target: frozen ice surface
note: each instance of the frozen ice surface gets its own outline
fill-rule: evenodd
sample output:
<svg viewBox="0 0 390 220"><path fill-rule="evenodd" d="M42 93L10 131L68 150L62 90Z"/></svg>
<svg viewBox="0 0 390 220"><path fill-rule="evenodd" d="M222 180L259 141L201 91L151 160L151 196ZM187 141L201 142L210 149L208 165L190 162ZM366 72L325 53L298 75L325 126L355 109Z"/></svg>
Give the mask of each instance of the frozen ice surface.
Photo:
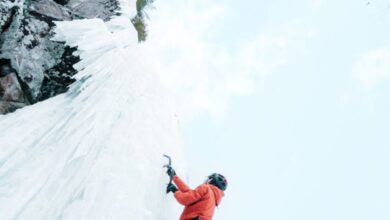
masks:
<svg viewBox="0 0 390 220"><path fill-rule="evenodd" d="M99 19L70 21L57 23L55 40L63 41L72 46L77 46L82 61L75 65L79 72L76 76L77 82L73 84L67 93L19 110L12 114L0 116L0 219L47 220L61 219L88 220L106 219L111 220L171 220L176 218L177 212L172 203L172 199L165 194L165 187L168 180L161 166L167 161L162 157L163 153L170 154L174 157L176 165L182 166L181 139L174 108L171 99L167 96L154 73L151 63L147 63L141 45L137 44L137 33L132 27L129 19L118 18L106 23Z"/></svg>

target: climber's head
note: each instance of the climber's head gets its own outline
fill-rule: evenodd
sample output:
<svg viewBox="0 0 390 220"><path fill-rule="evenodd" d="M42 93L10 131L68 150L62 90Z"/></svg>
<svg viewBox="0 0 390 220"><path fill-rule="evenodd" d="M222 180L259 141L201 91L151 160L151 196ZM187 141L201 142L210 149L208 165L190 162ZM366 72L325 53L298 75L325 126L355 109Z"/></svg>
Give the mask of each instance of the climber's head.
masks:
<svg viewBox="0 0 390 220"><path fill-rule="evenodd" d="M213 185L217 187L223 191L225 191L227 187L228 183L226 179L223 175L216 173L214 173L207 177L207 179L206 182Z"/></svg>

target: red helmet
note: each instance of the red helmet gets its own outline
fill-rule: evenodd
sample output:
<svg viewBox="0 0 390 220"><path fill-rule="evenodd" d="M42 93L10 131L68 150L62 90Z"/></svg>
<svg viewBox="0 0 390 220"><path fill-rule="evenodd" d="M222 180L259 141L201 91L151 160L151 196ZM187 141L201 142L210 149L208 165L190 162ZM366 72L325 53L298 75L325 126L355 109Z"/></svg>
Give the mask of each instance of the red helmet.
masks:
<svg viewBox="0 0 390 220"><path fill-rule="evenodd" d="M226 178L222 175L217 173L214 173L209 176L208 177L208 183L209 183L217 187L223 191L225 191L227 187L228 183Z"/></svg>

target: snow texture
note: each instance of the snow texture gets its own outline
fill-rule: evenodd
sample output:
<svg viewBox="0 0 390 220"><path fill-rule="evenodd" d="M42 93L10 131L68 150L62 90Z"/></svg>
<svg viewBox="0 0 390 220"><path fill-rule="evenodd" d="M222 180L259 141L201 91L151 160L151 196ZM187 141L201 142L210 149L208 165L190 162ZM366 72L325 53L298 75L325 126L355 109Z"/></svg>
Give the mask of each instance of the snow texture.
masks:
<svg viewBox="0 0 390 220"><path fill-rule="evenodd" d="M167 161L162 157L162 153L171 154L177 167L183 167L180 136L177 120L171 100L165 93L155 75L151 64L146 62L142 50L142 45L137 45L137 33L133 28L128 17L133 12L128 11L106 23L99 19L94 19L57 22L55 41L64 41L71 46L77 46L81 61L74 66L80 72L75 76L77 80L66 93L0 117L0 219L5 220L11 219L42 220L67 219L82 220L86 219L133 220L171 220L177 218L177 210L171 197L165 194L165 187L168 180L161 166ZM120 1L126 8L131 8L126 1Z"/></svg>

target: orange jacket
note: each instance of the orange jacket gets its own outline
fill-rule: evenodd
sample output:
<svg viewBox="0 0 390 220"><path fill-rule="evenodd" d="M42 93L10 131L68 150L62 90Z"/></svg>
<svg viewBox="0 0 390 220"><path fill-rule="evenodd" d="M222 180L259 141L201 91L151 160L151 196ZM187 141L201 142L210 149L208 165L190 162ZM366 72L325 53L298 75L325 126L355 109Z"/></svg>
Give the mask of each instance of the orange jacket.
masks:
<svg viewBox="0 0 390 220"><path fill-rule="evenodd" d="M224 192L215 186L207 183L202 184L193 190L188 187L178 176L174 176L173 179L174 182L178 188L178 191L175 192L174 195L177 201L181 204L185 206L182 214L179 220L190 220L200 216L200 220L211 220L214 213L215 207L219 205L223 196L224 196Z"/></svg>

